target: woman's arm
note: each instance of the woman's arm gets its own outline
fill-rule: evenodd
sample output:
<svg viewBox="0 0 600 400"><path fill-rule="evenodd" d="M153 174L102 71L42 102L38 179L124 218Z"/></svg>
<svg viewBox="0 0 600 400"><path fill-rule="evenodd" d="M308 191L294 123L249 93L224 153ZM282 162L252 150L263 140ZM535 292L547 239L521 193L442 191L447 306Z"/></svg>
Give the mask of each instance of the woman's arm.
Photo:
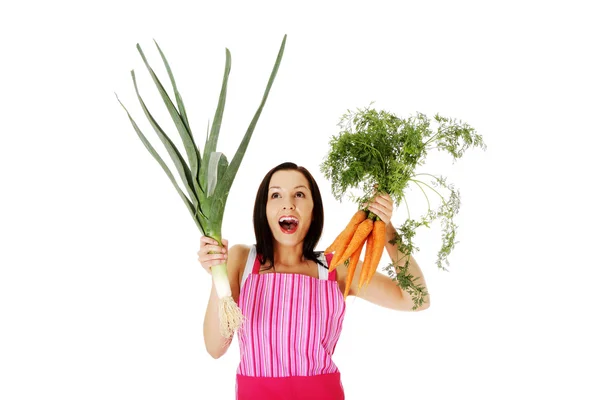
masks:
<svg viewBox="0 0 600 400"><path fill-rule="evenodd" d="M216 290L215 285L213 280L210 295L205 315L203 331L206 350L213 358L217 359L224 355L231 343L232 338L227 339L221 335L219 327L220 326L219 311L219 300ZM248 253L248 246L236 245L220 254L205 255L201 262L203 267L208 270L212 265L216 265L226 260L227 264L227 271L233 299L237 303L239 298L240 286L240 274L243 270Z"/></svg>

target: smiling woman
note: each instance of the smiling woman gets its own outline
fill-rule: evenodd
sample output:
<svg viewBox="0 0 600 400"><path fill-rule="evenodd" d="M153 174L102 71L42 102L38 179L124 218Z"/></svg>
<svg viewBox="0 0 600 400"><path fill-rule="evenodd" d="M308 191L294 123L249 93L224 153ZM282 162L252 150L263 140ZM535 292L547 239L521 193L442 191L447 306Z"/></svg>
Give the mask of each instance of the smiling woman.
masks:
<svg viewBox="0 0 600 400"><path fill-rule="evenodd" d="M347 268L330 269L331 255L315 249L323 231L324 215L321 193L315 180L307 169L290 162L278 165L268 172L259 186L255 200L253 220L256 239L256 244L250 246L238 244L229 249L227 240L223 240L223 248L212 238L202 237L199 258L201 265L210 273L212 266L226 262L233 297L242 311L245 321L238 333L240 349L240 361L236 375L236 387L237 399L289 399L292 392L301 392L305 398L336 400L345 396L339 371L332 357L340 335L346 309L344 292L351 296L358 296L377 305L399 310L410 310L413 302L390 278L378 272L369 287L358 293L358 283L362 262L357 260L357 273L346 288ZM204 322L204 337L207 350L215 359L221 357L228 349L232 339L225 339L218 331L217 295L213 284ZM391 235L396 232L390 223L393 206L391 199L387 194L380 194L372 199L369 209L390 227L386 232ZM401 257L395 244L389 244L387 248L390 257ZM413 271L424 280L416 262L411 258ZM420 308L428 308L428 301Z"/></svg>

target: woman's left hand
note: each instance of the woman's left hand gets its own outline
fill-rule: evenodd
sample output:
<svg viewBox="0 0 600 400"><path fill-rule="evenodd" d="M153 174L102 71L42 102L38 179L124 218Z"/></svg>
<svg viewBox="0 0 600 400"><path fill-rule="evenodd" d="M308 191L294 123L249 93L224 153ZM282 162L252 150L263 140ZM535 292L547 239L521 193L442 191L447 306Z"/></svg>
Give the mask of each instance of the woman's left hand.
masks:
<svg viewBox="0 0 600 400"><path fill-rule="evenodd" d="M390 196L386 193L379 192L376 196L375 195L367 205L367 209L377 215L387 225L389 224L392 216L393 210L393 201Z"/></svg>

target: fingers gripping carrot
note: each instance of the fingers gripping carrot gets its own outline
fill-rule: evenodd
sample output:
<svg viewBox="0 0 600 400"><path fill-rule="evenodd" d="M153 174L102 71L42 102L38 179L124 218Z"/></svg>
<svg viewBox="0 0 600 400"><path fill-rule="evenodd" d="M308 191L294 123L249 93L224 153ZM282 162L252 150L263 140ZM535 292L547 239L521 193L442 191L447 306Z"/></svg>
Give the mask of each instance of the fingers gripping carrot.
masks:
<svg viewBox="0 0 600 400"><path fill-rule="evenodd" d="M373 251L366 282L367 286L377 270L377 268L381 259L383 251L385 247L386 231L386 225L384 221L380 220L375 221L372 233L373 239Z"/></svg>
<svg viewBox="0 0 600 400"><path fill-rule="evenodd" d="M356 212L342 232L338 235L334 241L325 251L325 253L331 253L337 251L341 248L343 252L343 250L347 245L351 239L354 232L359 224L366 219L367 215L366 211L361 209Z"/></svg>

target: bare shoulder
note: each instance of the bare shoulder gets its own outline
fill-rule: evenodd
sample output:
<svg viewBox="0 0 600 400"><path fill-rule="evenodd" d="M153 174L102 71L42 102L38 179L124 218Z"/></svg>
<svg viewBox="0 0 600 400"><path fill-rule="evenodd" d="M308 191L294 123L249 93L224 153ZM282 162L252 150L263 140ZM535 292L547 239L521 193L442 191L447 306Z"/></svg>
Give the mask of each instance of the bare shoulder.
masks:
<svg viewBox="0 0 600 400"><path fill-rule="evenodd" d="M229 247L228 253L229 259L236 258L241 258L239 257L247 258L247 256L251 248L252 247L244 244L235 244L235 245L230 248ZM246 261L244 258L244 262Z"/></svg>
<svg viewBox="0 0 600 400"><path fill-rule="evenodd" d="M236 278L236 282L239 287L249 252L251 247L247 245L243 244L237 244L228 249L227 269L229 273L230 279Z"/></svg>

